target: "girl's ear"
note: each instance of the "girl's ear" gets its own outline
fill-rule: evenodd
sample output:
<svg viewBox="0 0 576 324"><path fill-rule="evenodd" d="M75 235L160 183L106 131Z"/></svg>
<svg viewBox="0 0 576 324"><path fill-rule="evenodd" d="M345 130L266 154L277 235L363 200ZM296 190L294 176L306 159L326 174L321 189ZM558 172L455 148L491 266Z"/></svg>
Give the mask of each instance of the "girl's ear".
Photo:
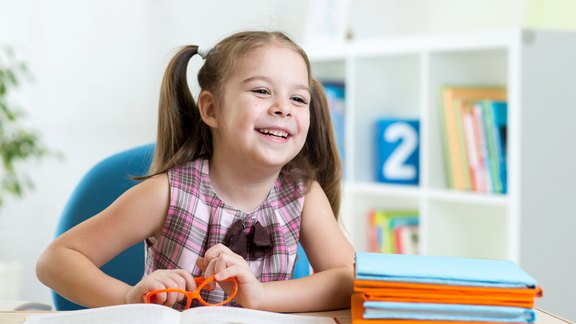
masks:
<svg viewBox="0 0 576 324"><path fill-rule="evenodd" d="M202 119L209 127L213 128L217 128L216 108L214 95L208 91L201 91L198 98L198 108Z"/></svg>

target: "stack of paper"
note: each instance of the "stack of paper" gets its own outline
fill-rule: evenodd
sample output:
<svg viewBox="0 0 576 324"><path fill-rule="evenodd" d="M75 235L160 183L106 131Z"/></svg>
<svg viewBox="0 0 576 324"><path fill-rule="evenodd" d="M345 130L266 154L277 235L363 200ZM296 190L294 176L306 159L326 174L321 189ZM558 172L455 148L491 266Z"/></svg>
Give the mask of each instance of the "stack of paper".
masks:
<svg viewBox="0 0 576 324"><path fill-rule="evenodd" d="M352 297L352 315L353 323L363 323L428 324L444 322L454 323L485 322L505 322L530 323L535 321L534 298L540 297L542 292L532 277L512 261L453 257L409 255L356 252L356 265L355 291Z"/></svg>

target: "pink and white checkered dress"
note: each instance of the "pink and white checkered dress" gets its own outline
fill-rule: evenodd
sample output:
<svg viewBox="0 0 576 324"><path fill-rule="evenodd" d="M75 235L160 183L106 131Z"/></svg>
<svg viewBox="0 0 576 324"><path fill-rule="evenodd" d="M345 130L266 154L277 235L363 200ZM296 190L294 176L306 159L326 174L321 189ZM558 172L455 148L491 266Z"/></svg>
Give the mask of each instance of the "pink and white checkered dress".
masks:
<svg viewBox="0 0 576 324"><path fill-rule="evenodd" d="M288 181L279 176L266 200L255 210L249 213L245 213L226 204L217 196L211 185L208 160L196 160L168 171L170 194L170 204L164 226L159 237L150 237L146 241L145 275L159 269L185 269L191 272L194 277L201 276L203 272L194 264L198 256L203 256L207 249L219 243L223 243L228 228L239 219L245 219L246 226L251 226L256 220L270 233L273 247L271 254L258 259L247 259L250 268L257 279L263 282L291 279L296 258L301 222L301 213L304 201L305 182ZM218 287L213 291L202 295L205 300L216 304L224 299L223 291ZM192 305L199 305L196 301Z"/></svg>

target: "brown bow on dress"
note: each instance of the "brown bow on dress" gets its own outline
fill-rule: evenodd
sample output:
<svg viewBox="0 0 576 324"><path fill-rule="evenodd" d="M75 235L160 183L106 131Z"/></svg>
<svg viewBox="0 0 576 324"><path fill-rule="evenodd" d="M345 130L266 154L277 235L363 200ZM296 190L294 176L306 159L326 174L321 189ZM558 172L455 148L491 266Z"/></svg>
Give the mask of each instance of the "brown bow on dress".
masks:
<svg viewBox="0 0 576 324"><path fill-rule="evenodd" d="M224 244L230 248L235 253L241 256L245 259L252 258L260 258L268 254L272 251L272 244L269 232L257 220L253 225L246 227L242 218L232 224L225 236L224 240Z"/></svg>

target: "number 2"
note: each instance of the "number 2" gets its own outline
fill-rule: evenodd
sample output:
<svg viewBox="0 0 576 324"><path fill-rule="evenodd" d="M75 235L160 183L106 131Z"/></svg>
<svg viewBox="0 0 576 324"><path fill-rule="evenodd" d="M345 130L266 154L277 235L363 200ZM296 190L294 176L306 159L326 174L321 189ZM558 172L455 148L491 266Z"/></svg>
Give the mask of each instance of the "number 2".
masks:
<svg viewBox="0 0 576 324"><path fill-rule="evenodd" d="M417 147L418 141L418 136L414 128L404 123L395 123L387 127L383 135L386 142L392 143L399 140L401 141L395 150L391 153L389 157L382 166L382 171L385 177L390 179L407 180L415 179L417 170L414 165L404 164Z"/></svg>

